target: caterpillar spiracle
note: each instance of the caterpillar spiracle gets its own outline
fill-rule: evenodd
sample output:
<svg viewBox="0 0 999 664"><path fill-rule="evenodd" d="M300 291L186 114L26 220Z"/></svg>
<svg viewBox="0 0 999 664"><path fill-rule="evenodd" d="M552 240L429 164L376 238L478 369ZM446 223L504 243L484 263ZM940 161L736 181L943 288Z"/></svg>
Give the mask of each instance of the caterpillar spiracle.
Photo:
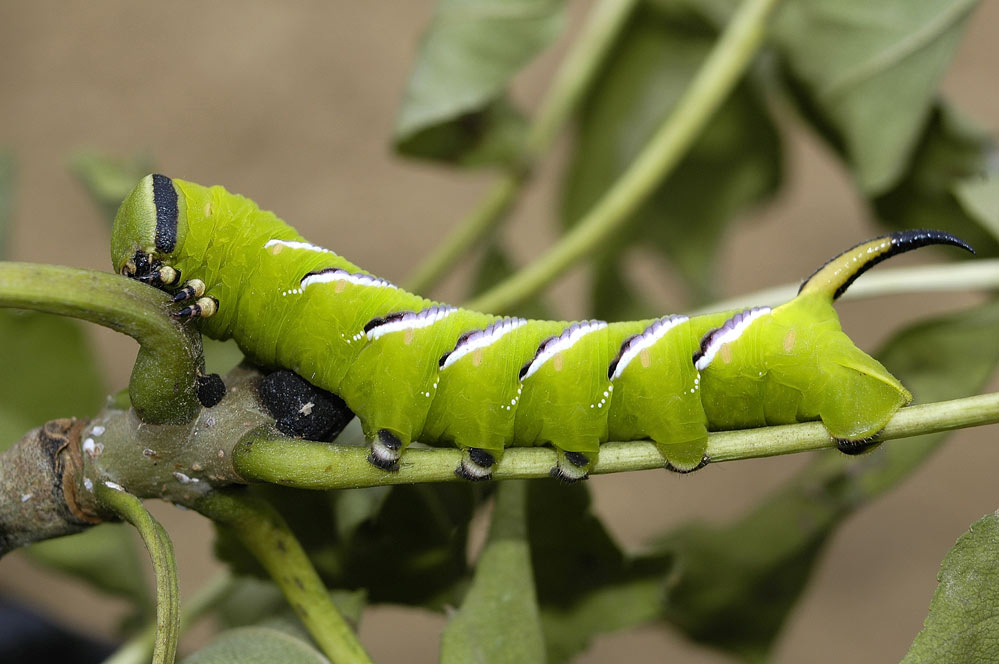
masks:
<svg viewBox="0 0 999 664"><path fill-rule="evenodd" d="M708 432L820 419L843 452L863 451L898 409L912 401L909 391L880 364L855 346L842 330L832 303L863 271L894 255L934 243L973 249L954 235L932 230L901 231L862 243L834 257L805 280L797 296L781 306L628 322L527 320L478 313L427 300L372 275L332 251L310 243L272 213L219 186L208 187L156 174L144 177L122 203L113 225L112 258L115 271L175 293L175 301L188 303L174 315L200 319L202 333L217 339L234 339L248 358L262 366L291 370L313 385L339 396L360 419L374 465L392 472L412 440L456 445L464 451L456 474L471 480L487 479L506 447L550 445L558 455L552 474L569 481L586 477L604 441L653 440L669 469L687 473L704 465Z"/></svg>

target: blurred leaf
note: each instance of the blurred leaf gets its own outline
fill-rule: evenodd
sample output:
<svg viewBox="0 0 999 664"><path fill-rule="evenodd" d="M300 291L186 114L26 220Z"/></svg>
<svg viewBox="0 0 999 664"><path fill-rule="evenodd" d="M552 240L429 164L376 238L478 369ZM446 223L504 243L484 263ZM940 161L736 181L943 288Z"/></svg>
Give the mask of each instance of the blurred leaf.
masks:
<svg viewBox="0 0 999 664"><path fill-rule="evenodd" d="M988 211L987 190L961 200L960 187L979 182L988 175L990 163L996 159L997 147L995 139L963 117L951 106L939 104L935 109L900 182L890 190L872 200L879 218L894 228L932 228L948 231L968 241L981 256L999 256L999 237L989 229L987 217L979 213ZM976 201L984 204L984 208L968 208L968 203L974 206Z"/></svg>
<svg viewBox="0 0 999 664"><path fill-rule="evenodd" d="M527 483L522 481L506 481L498 489L488 540L477 562L474 578L460 609L444 629L442 637L441 662L540 662L545 660L545 646L541 630L533 583L526 520Z"/></svg>
<svg viewBox="0 0 999 664"><path fill-rule="evenodd" d="M70 157L69 167L71 171L85 188L105 220L111 225L120 204L141 178L153 171L152 158L148 153L140 153L128 158L122 158L91 150L79 150Z"/></svg>
<svg viewBox="0 0 999 664"><path fill-rule="evenodd" d="M131 528L123 524L102 524L81 533L34 544L25 551L32 560L69 575L83 580L101 591L130 599L138 609L147 614L151 612L150 590Z"/></svg>
<svg viewBox="0 0 999 664"><path fill-rule="evenodd" d="M999 245L999 172L994 172L985 177L971 177L958 181L954 187L954 193L965 212L970 216L976 219L993 237Z"/></svg>
<svg viewBox="0 0 999 664"><path fill-rule="evenodd" d="M338 534L342 541L349 543L358 527L376 517L391 492L391 486L379 486L343 491L338 493L334 508Z"/></svg>
<svg viewBox="0 0 999 664"><path fill-rule="evenodd" d="M715 281L714 269L718 246L729 223L741 212L769 197L780 184L780 141L767 114L748 84L743 82L716 113L684 159L633 218L631 224L606 249L594 286L595 316L613 319L625 312L614 309L620 302L638 299L621 289L621 251L636 243L663 253L685 278L699 301L711 297ZM562 218L568 226L578 221L624 172L674 107L718 38L714 28L698 18L646 10L638 12L624 32L582 110L578 142L564 190Z"/></svg>
<svg viewBox="0 0 999 664"><path fill-rule="evenodd" d="M559 35L564 23L564 1L555 0L439 0L431 23L424 35L396 122L395 135L396 148L406 155L457 162L487 163L496 160L506 163L519 153L523 137L523 122L505 98L505 92L512 78Z"/></svg>
<svg viewBox="0 0 999 664"><path fill-rule="evenodd" d="M565 662L584 649L595 636L646 622L661 614L662 578L671 563L669 554L631 560L625 556L600 521L591 511L588 487L584 484L564 485L553 480L533 480L529 486L528 518L532 561L549 662Z"/></svg>
<svg viewBox="0 0 999 664"><path fill-rule="evenodd" d="M835 452L819 455L802 472L744 516L722 527L688 524L662 538L655 550L675 555L676 564L668 582L665 617L695 640L737 654L750 661L765 658L775 637L807 581L826 540L849 514L904 479L937 449L946 436L945 432L887 443L870 454L852 458ZM921 402L960 398L979 391L999 364L999 300L985 306L913 325L895 336L878 358L915 393Z"/></svg>
<svg viewBox="0 0 999 664"><path fill-rule="evenodd" d="M328 587L366 590L372 602L390 602L439 608L460 596L468 571L465 555L469 522L483 488L460 484L393 486L381 507L363 521L354 524L350 540L339 538L341 530L336 520L338 499L344 492L307 492L275 486L259 485L248 489L264 497L280 511L307 552L320 575ZM267 578L261 567L233 536L223 530L216 533L216 555L229 564L235 573Z"/></svg>
<svg viewBox="0 0 999 664"><path fill-rule="evenodd" d="M574 656L583 651L596 636L646 624L661 616L662 610L664 569L668 568L667 559L661 557L644 566L639 563L632 566L630 574L615 582L606 584L587 593L570 606L547 606L543 608L542 622L548 648L547 659L552 664L571 661Z"/></svg>
<svg viewBox="0 0 999 664"><path fill-rule="evenodd" d="M14 203L15 173L15 163L12 150L0 150L0 260L4 260L6 256L6 247L9 230L12 226L12 220Z"/></svg>
<svg viewBox="0 0 999 664"><path fill-rule="evenodd" d="M288 604L281 591L273 582L249 577L244 577L235 581L232 589L220 603L217 612L220 623L227 629L248 626L260 626L278 630L307 641L311 638L298 617ZM359 623L366 600L365 591L334 591L330 592L333 601L342 616L356 627Z"/></svg>
<svg viewBox="0 0 999 664"><path fill-rule="evenodd" d="M473 278L469 296L481 294L508 277L515 273L515 267L509 258L505 249L497 240L493 239L480 260ZM552 309L540 297L535 297L511 310L510 315L518 316L530 319L552 319L558 317L552 315Z"/></svg>
<svg viewBox="0 0 999 664"><path fill-rule="evenodd" d="M933 597L923 630L918 634L902 664L953 664L969 662L993 662L999 659L999 614L996 610L999 602L999 513L994 513L979 520L960 538L944 559L938 577L939 585Z"/></svg>
<svg viewBox="0 0 999 664"><path fill-rule="evenodd" d="M406 138L398 140L396 146L397 151L404 155L470 167L514 164L522 152L527 126L525 118L505 98L501 98L476 111L462 115L449 122L433 125Z"/></svg>
<svg viewBox="0 0 999 664"><path fill-rule="evenodd" d="M818 113L825 128L832 131L853 169L861 189L870 194L882 193L899 180L927 122L940 80L954 55L966 21L977 4L976 0L886 0L878 3L865 0L791 0L783 4L773 24L773 35L793 76L807 97L807 107Z"/></svg>
<svg viewBox="0 0 999 664"><path fill-rule="evenodd" d="M53 315L0 309L0 364L3 368L3 378L0 382L0 451L10 446L30 429L56 417L89 416L101 406L105 395L99 370L80 326L76 321Z"/></svg>
<svg viewBox="0 0 999 664"><path fill-rule="evenodd" d="M225 631L206 646L183 660L183 664L271 664L275 662L286 664L329 664L329 660L307 642L281 631L263 627L243 627Z"/></svg>

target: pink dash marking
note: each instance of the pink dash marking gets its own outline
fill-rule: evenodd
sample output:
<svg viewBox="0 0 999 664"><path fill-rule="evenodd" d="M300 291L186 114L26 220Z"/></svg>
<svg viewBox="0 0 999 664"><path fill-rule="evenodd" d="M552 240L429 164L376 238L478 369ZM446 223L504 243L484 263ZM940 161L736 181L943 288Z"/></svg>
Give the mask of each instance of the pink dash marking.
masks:
<svg viewBox="0 0 999 664"><path fill-rule="evenodd" d="M687 316L678 315L661 318L655 321L639 334L625 341L622 345L621 351L610 376L611 381L618 379L630 362L644 350L650 348L663 338L668 331L676 326L689 320Z"/></svg>
<svg viewBox="0 0 999 664"><path fill-rule="evenodd" d="M399 316L392 316L390 320L382 324L371 327L366 331L367 340L372 341L391 333L429 327L458 311L456 308L444 305L436 305L417 312L406 312Z"/></svg>
<svg viewBox="0 0 999 664"><path fill-rule="evenodd" d="M548 361L561 352L568 350L585 336L593 332L606 328L608 324L604 321L591 320L578 322L571 325L558 336L542 343L533 359L522 371L520 378L522 382L530 377Z"/></svg>
<svg viewBox="0 0 999 664"><path fill-rule="evenodd" d="M444 370L466 355L480 349L488 347L513 330L527 323L526 319L518 318L505 318L481 330L477 330L462 336L456 344L455 349L443 356L440 361L440 370Z"/></svg>
<svg viewBox="0 0 999 664"><path fill-rule="evenodd" d="M738 339L754 321L771 312L771 307L758 307L741 312L728 319L723 325L707 333L702 340L699 352L694 355L694 363L697 370L702 371L708 367L721 347Z"/></svg>

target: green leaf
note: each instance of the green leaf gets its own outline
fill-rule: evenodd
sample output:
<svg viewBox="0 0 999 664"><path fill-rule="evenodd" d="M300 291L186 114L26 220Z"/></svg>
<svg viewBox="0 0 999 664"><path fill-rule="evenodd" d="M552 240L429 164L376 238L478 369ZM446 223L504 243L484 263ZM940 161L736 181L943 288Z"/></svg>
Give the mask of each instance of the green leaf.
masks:
<svg viewBox="0 0 999 664"><path fill-rule="evenodd" d="M969 242L981 256L999 256L999 208L994 208L990 223L988 198L990 164L994 163L997 146L994 138L962 116L951 106L939 104L935 109L901 180L891 189L872 201L879 218L893 228L932 228L948 231Z"/></svg>
<svg viewBox="0 0 999 664"><path fill-rule="evenodd" d="M134 187L138 181L153 170L151 155L144 153L139 153L127 158L122 158L91 150L79 150L70 157L69 168L84 187L104 218L110 226L121 202Z"/></svg>
<svg viewBox="0 0 999 664"><path fill-rule="evenodd" d="M404 155L470 167L501 165L514 165L521 154L526 135L527 123L522 114L514 108L508 100L501 98L476 111L463 115L452 121L433 125L404 139L399 139L396 144L397 151Z"/></svg>
<svg viewBox="0 0 999 664"><path fill-rule="evenodd" d="M307 642L279 630L263 627L244 627L225 631L206 646L183 660L183 664L271 664L276 661L285 664L329 664L329 660Z"/></svg>
<svg viewBox="0 0 999 664"><path fill-rule="evenodd" d="M73 320L52 315L0 309L0 364L3 368L3 378L0 382L0 451L10 446L30 429L57 417L90 416L101 406L105 394L100 373L80 325Z"/></svg>
<svg viewBox="0 0 999 664"><path fill-rule="evenodd" d="M396 148L401 152L413 156L465 163L508 162L519 153L523 137L523 122L505 99L505 92L512 78L559 35L564 23L564 2L558 0L440 0L430 25L424 35L396 122L395 135Z"/></svg>
<svg viewBox="0 0 999 664"><path fill-rule="evenodd" d="M635 560L625 556L599 519L591 511L588 487L581 484L566 486L552 480L534 480L529 485L529 525L532 565L545 635L548 662L565 662L584 649L596 635L647 622L661 613L662 577L671 564L669 553Z"/></svg>
<svg viewBox="0 0 999 664"><path fill-rule="evenodd" d="M803 471L745 515L724 526L686 525L661 539L655 550L675 555L675 568L668 581L665 617L697 641L738 654L751 661L766 657L780 628L808 580L825 542L849 514L903 480L935 451L947 435L940 433L889 443L869 454L853 458L834 452L817 456ZM897 334L878 357L923 402L963 397L979 391L999 363L999 300L985 306L917 324Z"/></svg>
<svg viewBox="0 0 999 664"><path fill-rule="evenodd" d="M999 173L992 173L984 177L971 177L960 180L955 184L953 189L954 193L965 212L980 223L994 238L999 244Z"/></svg>
<svg viewBox="0 0 999 664"><path fill-rule="evenodd" d="M327 587L367 590L372 602L391 602L439 608L456 600L467 579L466 547L469 522L484 488L460 484L393 486L380 509L372 510L369 517L359 522L351 515L352 523L345 526L349 539L340 539L341 528L337 520L341 513L337 506L341 492L308 492L267 485L252 486L247 489L265 498L280 511L310 557ZM230 565L234 572L266 578L266 574L240 543L223 529L216 534L216 555Z"/></svg>
<svg viewBox="0 0 999 664"><path fill-rule="evenodd" d="M960 538L944 559L938 576L939 586L933 597L923 630L918 634L902 664L955 664L969 662L993 662L999 660L999 614L996 610L999 601L999 513L994 513L979 520Z"/></svg>
<svg viewBox="0 0 999 664"><path fill-rule="evenodd" d="M15 164L12 150L0 150L0 260L6 259L6 244L9 230L12 224L14 201L15 173Z"/></svg>
<svg viewBox="0 0 999 664"><path fill-rule="evenodd" d="M441 662L448 663L515 661L520 662L540 662L545 660L545 650L534 589L526 522L527 483L522 481L507 481L499 487L487 542L478 560L473 582L459 610L444 629L442 636Z"/></svg>
<svg viewBox="0 0 999 664"><path fill-rule="evenodd" d="M151 610L151 600L149 588L131 529L123 524L102 524L81 533L37 543L26 549L26 553L33 561L82 580L106 593L130 599L138 609L148 614Z"/></svg>
<svg viewBox="0 0 999 664"><path fill-rule="evenodd" d="M594 315L610 319L636 312L619 310L620 302L637 299L622 289L622 252L634 244L660 252L680 271L699 302L712 296L717 249L728 225L741 212L769 197L779 185L781 157L778 137L767 113L748 84L741 84L718 111L682 162L631 220L628 230L606 247L594 285ZM718 38L714 27L698 19L644 9L639 11L621 35L620 41L582 109L578 140L563 193L562 217L567 226L579 220L626 169L670 113Z"/></svg>
<svg viewBox="0 0 999 664"><path fill-rule="evenodd" d="M930 114L940 80L954 55L968 17L978 2L974 0L887 0L876 2L866 0L788 0L775 18L773 34L789 69L807 99L806 106L815 111L845 153L861 189L870 194L882 193L899 180Z"/></svg>
<svg viewBox="0 0 999 664"><path fill-rule="evenodd" d="M246 577L234 581L232 589L219 604L217 614L221 624L227 629L248 626L261 626L279 630L306 640L310 638L301 621L291 608L281 591L272 581ZM355 626L359 623L363 609L366 603L366 594L363 590L357 591L345 591L335 590L330 593L333 601L340 613Z"/></svg>

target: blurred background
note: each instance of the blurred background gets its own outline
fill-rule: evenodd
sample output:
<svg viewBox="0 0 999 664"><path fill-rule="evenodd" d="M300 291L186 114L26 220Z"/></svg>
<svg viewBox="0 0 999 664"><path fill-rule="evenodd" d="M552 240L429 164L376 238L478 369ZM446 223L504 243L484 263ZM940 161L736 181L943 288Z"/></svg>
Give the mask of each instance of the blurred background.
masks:
<svg viewBox="0 0 999 664"><path fill-rule="evenodd" d="M0 2L0 146L12 149L17 166L14 224L7 253L12 259L108 270L109 219L101 217L66 165L74 152L90 148L126 158L144 150L159 172L244 193L291 223L313 242L327 246L379 275L399 283L479 199L495 176L487 171L464 171L398 157L390 146L394 122L419 42L436 3L423 0L401 3ZM776 662L895 662L904 654L926 615L941 558L973 521L999 507L993 469L999 466L995 427L960 432L902 486L854 516L834 536L798 608L779 639ZM819 139L791 123L784 130L785 184L774 201L744 218L723 242L717 290L725 296L798 280L840 250L881 232L846 172ZM650 535L693 518L720 523L739 514L807 462L802 456L721 464L687 477L652 471L590 479L597 511L623 545L637 549ZM0 561L0 594L25 601L77 630L110 637L122 616L124 605L41 568L17 552ZM999 86L995 85L999 4L985 1L974 15L942 87L947 96L993 134L999 129ZM365 611L360 638L378 661L435 662L444 616L413 609L377 607ZM503 236L520 264L540 255L557 238L557 190L567 150L564 140L544 162ZM844 327L862 348L872 349L903 323L978 301L971 295L904 296L841 304ZM732 661L693 645L668 629L651 627L600 638L580 661ZM220 568L211 556L211 528L200 516L164 505L152 505L174 538L185 597ZM524 108L534 108L589 4L571 3L568 32L516 79L512 95ZM125 387L137 346L128 338L92 326L87 332L105 370L108 392ZM638 252L630 267L648 299L666 310L683 305L682 288L661 261ZM576 270L550 290L549 302L566 318L586 315L586 270ZM435 294L444 300L464 297L469 269L459 270ZM204 641L209 629L200 626L183 644L187 649ZM926 263L933 254L899 258L898 264Z"/></svg>

